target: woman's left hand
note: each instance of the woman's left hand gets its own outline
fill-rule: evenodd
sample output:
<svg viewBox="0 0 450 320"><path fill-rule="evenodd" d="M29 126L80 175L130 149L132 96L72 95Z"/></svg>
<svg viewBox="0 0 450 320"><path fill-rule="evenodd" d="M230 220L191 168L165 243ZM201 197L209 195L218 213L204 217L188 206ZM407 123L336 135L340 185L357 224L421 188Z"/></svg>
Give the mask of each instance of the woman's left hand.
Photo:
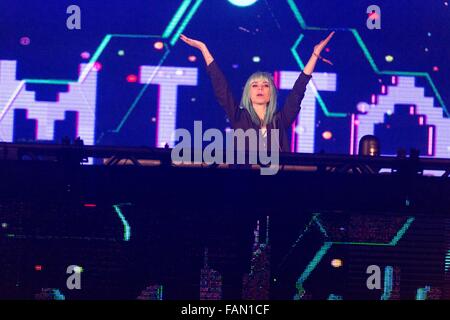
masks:
<svg viewBox="0 0 450 320"><path fill-rule="evenodd" d="M335 33L334 31L330 33L327 38L323 40L318 44L314 47L314 54L318 55L319 56L322 51L327 45L328 44Z"/></svg>

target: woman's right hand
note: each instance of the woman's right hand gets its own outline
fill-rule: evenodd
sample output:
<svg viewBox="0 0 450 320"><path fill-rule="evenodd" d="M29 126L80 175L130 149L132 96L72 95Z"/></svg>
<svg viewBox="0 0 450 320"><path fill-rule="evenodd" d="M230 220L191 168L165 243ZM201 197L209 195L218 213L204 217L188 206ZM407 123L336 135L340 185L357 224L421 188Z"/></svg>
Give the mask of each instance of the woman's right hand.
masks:
<svg viewBox="0 0 450 320"><path fill-rule="evenodd" d="M203 42L193 39L189 38L182 34L179 38L187 44L191 46L200 50L202 50L207 47L206 46Z"/></svg>

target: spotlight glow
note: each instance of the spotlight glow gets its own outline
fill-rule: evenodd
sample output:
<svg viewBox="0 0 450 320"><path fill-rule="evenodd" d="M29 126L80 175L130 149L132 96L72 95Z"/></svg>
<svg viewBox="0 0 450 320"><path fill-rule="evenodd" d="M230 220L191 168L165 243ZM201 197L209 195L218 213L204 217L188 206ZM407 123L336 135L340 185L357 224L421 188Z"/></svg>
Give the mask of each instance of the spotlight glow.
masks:
<svg viewBox="0 0 450 320"><path fill-rule="evenodd" d="M86 60L90 58L90 56L91 56L89 52L86 51L81 53L81 58Z"/></svg>
<svg viewBox="0 0 450 320"><path fill-rule="evenodd" d="M262 59L258 56L254 56L252 59L254 63L259 63L261 60Z"/></svg>
<svg viewBox="0 0 450 320"><path fill-rule="evenodd" d="M259 0L228 0L230 3L236 6L241 7L247 7L252 5L256 3Z"/></svg>
<svg viewBox="0 0 450 320"><path fill-rule="evenodd" d="M390 63L394 61L394 57L391 55L387 55L385 58L386 61Z"/></svg>
<svg viewBox="0 0 450 320"><path fill-rule="evenodd" d="M330 140L332 137L333 136L331 132L329 131L324 131L322 135L323 139L328 140Z"/></svg>
<svg viewBox="0 0 450 320"><path fill-rule="evenodd" d="M159 41L158 41L154 43L154 48L157 50L161 50L165 47L164 46L163 42Z"/></svg>
<svg viewBox="0 0 450 320"><path fill-rule="evenodd" d="M126 77L127 82L132 83L136 83L138 79L136 75L132 74L131 74L127 76L127 79Z"/></svg>
<svg viewBox="0 0 450 320"><path fill-rule="evenodd" d="M20 44L24 46L28 46L31 42L30 38L25 36L26 37L22 37L20 40Z"/></svg>
<svg viewBox="0 0 450 320"><path fill-rule="evenodd" d="M337 268L342 267L343 263L341 259L334 259L331 261L331 265L335 268Z"/></svg>

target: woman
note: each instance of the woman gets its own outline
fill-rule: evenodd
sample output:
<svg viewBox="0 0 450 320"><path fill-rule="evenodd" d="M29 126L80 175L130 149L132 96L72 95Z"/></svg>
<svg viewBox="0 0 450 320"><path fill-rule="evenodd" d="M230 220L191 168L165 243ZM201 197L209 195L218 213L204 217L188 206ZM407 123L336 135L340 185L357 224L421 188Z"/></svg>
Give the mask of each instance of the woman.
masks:
<svg viewBox="0 0 450 320"><path fill-rule="evenodd" d="M236 103L227 81L221 70L206 46L203 42L189 38L184 35L180 37L184 42L191 46L200 50L203 56L207 66L207 71L211 79L214 90L219 103L225 110L230 121L233 129L241 129L245 130L252 129L259 130L269 144L264 147L270 150L270 135L272 129L279 129L279 136L280 150L283 152L290 152L290 145L288 141L288 131L295 120L301 108L301 102L304 97L307 84L311 78L318 59L331 63L327 60L322 58L320 54L327 45L335 33L331 32L327 38L315 46L311 57L305 67L303 71L298 78L283 107L279 112L277 109L277 91L271 75L267 73L257 72L250 76L246 83L240 104Z"/></svg>

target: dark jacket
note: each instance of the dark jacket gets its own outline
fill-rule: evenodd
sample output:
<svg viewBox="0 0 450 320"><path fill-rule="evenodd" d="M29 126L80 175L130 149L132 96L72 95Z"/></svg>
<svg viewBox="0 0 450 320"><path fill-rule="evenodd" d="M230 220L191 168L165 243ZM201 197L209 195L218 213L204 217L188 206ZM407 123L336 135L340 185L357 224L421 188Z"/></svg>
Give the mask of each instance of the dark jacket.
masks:
<svg viewBox="0 0 450 320"><path fill-rule="evenodd" d="M250 113L244 108L239 106L239 102L235 100L231 91L228 83L223 73L216 62L214 60L207 68L208 74L211 79L215 94L219 103L225 110L233 129L241 129L246 130L252 128L256 130L260 129L258 125L253 122ZM292 129L292 124L295 120L301 108L301 102L304 97L307 84L313 76L306 75L302 72L296 81L293 88L286 100L284 106L281 110L277 110L273 118L272 123L268 124L267 131L269 135L272 129L279 129L280 152L290 152L290 145L288 139L288 130ZM270 137L268 135L268 148L270 148Z"/></svg>

